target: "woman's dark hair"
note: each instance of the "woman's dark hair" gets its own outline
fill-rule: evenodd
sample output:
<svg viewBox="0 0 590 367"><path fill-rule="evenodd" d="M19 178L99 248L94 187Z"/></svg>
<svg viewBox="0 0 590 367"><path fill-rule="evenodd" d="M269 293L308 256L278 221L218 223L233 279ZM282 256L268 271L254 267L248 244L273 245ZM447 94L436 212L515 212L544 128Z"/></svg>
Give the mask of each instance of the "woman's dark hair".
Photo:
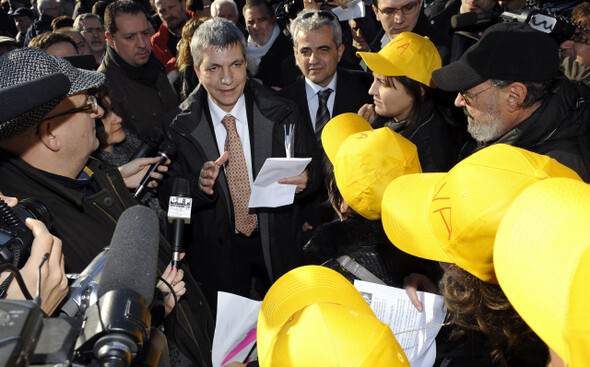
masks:
<svg viewBox="0 0 590 367"><path fill-rule="evenodd" d="M343 219L344 217L348 218L359 217L360 215L350 207L344 213L340 211L340 207L344 200L337 186L334 173L334 168L332 164L328 158L324 154L324 158L325 186L328 192L328 199L331 205L340 218Z"/></svg>
<svg viewBox="0 0 590 367"><path fill-rule="evenodd" d="M112 101L110 101L110 103L105 100L105 96L110 98L109 92L107 87L104 84L100 86L95 88L93 88L88 92L92 95L94 95L97 100L98 105L104 110L104 115L102 116L107 116L110 112L112 109Z"/></svg>
<svg viewBox="0 0 590 367"><path fill-rule="evenodd" d="M385 79L386 82L385 86L391 88L395 88L394 79L400 83L413 102L412 108L407 118L407 129L412 130L419 121L421 111L424 100L432 95L433 89L419 82L404 76L386 76Z"/></svg>
<svg viewBox="0 0 590 367"><path fill-rule="evenodd" d="M452 334L450 339L457 339L471 332L477 332L484 335L491 350L490 356L494 365L506 366L511 357L516 357L533 365L541 365L545 366L548 360L548 351L546 346L522 319L514 309L499 286L484 282L454 264L443 264L445 271L440 284L440 288L449 312L449 320L458 326Z"/></svg>

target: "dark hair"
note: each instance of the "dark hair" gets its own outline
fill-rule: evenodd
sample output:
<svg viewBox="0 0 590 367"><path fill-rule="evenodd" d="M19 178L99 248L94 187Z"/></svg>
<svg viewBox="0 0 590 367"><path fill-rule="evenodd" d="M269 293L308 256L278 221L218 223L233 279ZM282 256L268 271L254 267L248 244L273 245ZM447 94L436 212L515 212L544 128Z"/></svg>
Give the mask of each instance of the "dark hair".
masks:
<svg viewBox="0 0 590 367"><path fill-rule="evenodd" d="M55 31L61 28L65 28L72 27L74 23L73 19L66 15L62 15L53 19L51 22L51 26L53 30L54 31Z"/></svg>
<svg viewBox="0 0 590 367"><path fill-rule="evenodd" d="M98 104L104 111L103 117L106 117L112 110L112 99L109 104L105 99L106 97L110 97L109 91L105 84L103 84L95 88L90 89L87 94L93 95L96 99Z"/></svg>
<svg viewBox="0 0 590 367"><path fill-rule="evenodd" d="M262 6L265 8L270 18L274 18L274 11L272 7L268 1L264 0L247 0L245 4L242 9L242 13L245 14L245 11L253 7Z"/></svg>
<svg viewBox="0 0 590 367"><path fill-rule="evenodd" d="M104 21L104 26L106 31L113 35L117 32L116 17L122 14L130 14L134 15L139 14L143 14L146 18L149 25L149 19L146 14L146 11L142 5L136 2L129 0L118 0L108 5L105 10Z"/></svg>
<svg viewBox="0 0 590 367"><path fill-rule="evenodd" d="M70 43L73 46L77 54L78 50L77 45L73 38L65 34L59 33L47 32L34 37L29 43L29 47L34 47L39 48L45 51L50 47L56 44L64 42Z"/></svg>
<svg viewBox="0 0 590 367"><path fill-rule="evenodd" d="M325 154L323 160L324 167L325 177L325 186L328 192L328 199L330 203L334 210L341 219L345 218L349 218L360 217L358 213L349 206L347 212L341 212L340 207L343 202L345 202L337 186L334 173L334 168L332 164Z"/></svg>
<svg viewBox="0 0 590 367"><path fill-rule="evenodd" d="M440 288L449 312L449 320L459 327L451 334L451 341L473 332L480 333L486 338L487 344L491 349L490 357L494 365L506 366L512 355L533 365L546 365L548 358L548 351L546 346L517 313L508 300L499 285L484 282L466 271L453 264L443 264L444 274L440 284Z"/></svg>
<svg viewBox="0 0 590 367"><path fill-rule="evenodd" d="M409 95L413 102L412 108L407 118L407 129L413 129L419 121L421 111L424 100L432 95L433 89L419 82L404 76L385 76L385 86L389 88L395 88L394 80L400 83L403 87L406 93ZM384 117L390 117L389 115Z"/></svg>
<svg viewBox="0 0 590 367"><path fill-rule="evenodd" d="M106 10L106 8L109 4L109 2L101 0L98 0L92 7L91 13L95 14L100 17L102 24L102 19L104 19L104 15Z"/></svg>

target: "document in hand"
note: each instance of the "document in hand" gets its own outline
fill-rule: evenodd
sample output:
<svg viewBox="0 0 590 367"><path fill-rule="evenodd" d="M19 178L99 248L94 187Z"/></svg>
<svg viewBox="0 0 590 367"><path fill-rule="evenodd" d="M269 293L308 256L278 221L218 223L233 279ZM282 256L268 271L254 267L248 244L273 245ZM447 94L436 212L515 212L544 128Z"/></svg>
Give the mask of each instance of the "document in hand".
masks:
<svg viewBox="0 0 590 367"><path fill-rule="evenodd" d="M423 305L423 312L419 312L411 302L404 289L396 288L364 281L356 280L354 284L357 289L369 304L378 319L389 326L403 349L412 367L430 367L434 364L436 352L435 338L441 327L447 311L442 296L426 292L419 291L418 296Z"/></svg>
<svg viewBox="0 0 590 367"><path fill-rule="evenodd" d="M288 178L296 176L302 173L311 161L311 158L268 158L258 174L251 188L251 194L249 204L249 208L265 207L274 208L292 204L294 200L296 185L288 184L279 184L278 180L282 178Z"/></svg>

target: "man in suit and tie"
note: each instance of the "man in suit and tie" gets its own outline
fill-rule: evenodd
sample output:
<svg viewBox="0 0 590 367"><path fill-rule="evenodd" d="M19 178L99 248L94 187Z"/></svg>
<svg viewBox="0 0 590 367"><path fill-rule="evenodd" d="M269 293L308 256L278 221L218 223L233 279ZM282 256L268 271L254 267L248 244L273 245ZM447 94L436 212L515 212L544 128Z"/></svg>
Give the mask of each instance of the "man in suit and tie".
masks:
<svg viewBox="0 0 590 367"><path fill-rule="evenodd" d="M317 149L321 150L320 138L323 127L334 116L347 112L352 112L356 113L363 104L372 102L372 98L368 93L372 80L372 76L365 72L348 70L337 67L346 46L342 43L342 31L337 18L332 12L315 10L301 12L291 24L291 33L293 38L295 59L304 77L280 91L279 95L292 100L297 103L305 122L316 133ZM303 234L303 243L309 236L309 231L315 226L332 219L334 214L331 208L327 206L320 208L320 203L327 198L327 193L324 189L310 196L301 201L304 211L301 231L308 234Z"/></svg>
<svg viewBox="0 0 590 367"><path fill-rule="evenodd" d="M296 105L275 96L272 90L247 78L246 44L244 36L234 24L224 18L215 18L203 23L192 38L191 51L200 85L178 108L166 117L163 126L168 139L172 140L177 148L177 156L169 171L170 175L162 191L166 202L175 178L183 177L189 180L193 206L191 222L185 233L185 248L188 260L194 267L193 271L211 305L216 306L217 291L225 291L251 297L251 283L253 279L264 285L257 290L262 297L272 281L291 268L299 265L300 249L295 246L294 237L293 205L270 209L248 209L252 182L268 157L286 157L285 131L294 126L293 156L308 156L314 143L313 135L306 125L300 124ZM278 182L297 185L296 194L303 195L315 186L308 182L315 172L310 167L296 177L282 179Z"/></svg>

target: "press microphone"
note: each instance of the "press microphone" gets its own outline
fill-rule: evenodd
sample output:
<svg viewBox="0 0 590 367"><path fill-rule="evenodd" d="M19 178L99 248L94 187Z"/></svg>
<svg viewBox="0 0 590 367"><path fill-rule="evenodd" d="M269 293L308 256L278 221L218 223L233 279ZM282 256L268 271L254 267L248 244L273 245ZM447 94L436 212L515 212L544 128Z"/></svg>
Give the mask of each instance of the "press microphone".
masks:
<svg viewBox="0 0 590 367"><path fill-rule="evenodd" d="M142 138L142 142L141 144L130 159L130 161L140 158L147 157L151 156L156 153L158 147L163 140L164 139L164 135L160 128L154 126L149 132L149 133Z"/></svg>
<svg viewBox="0 0 590 367"><path fill-rule="evenodd" d="M4 122L22 115L59 98L65 97L71 88L71 83L66 75L59 73L53 73L33 80L8 87L0 89L0 99L2 102L2 107L0 110L0 122Z"/></svg>
<svg viewBox="0 0 590 367"><path fill-rule="evenodd" d="M188 179L179 177L174 180L172 194L169 199L168 214L168 222L173 224L172 262L172 269L178 268L178 264L180 260L180 254L182 251L183 233L184 225L190 223L191 212L192 208L192 199L190 196L190 184Z"/></svg>
<svg viewBox="0 0 590 367"><path fill-rule="evenodd" d="M111 241L98 288L99 301L87 310L85 326L75 348L83 356L93 356L101 366L128 366L142 351L144 344L148 342L150 335L151 317L148 306L153 301L157 271L157 262L159 239L157 216L150 208L138 205L125 210L120 217Z"/></svg>
<svg viewBox="0 0 590 367"><path fill-rule="evenodd" d="M160 156L160 160L150 166L150 168L146 174L141 181L134 194L134 197L138 197L145 188L150 180L151 179L150 174L156 171L160 165L165 164L166 161L171 158L175 155L176 151L175 147L173 143L169 141L163 141L159 147L159 151L157 155Z"/></svg>
<svg viewBox="0 0 590 367"><path fill-rule="evenodd" d="M495 11L491 11L489 12L484 12L480 13L474 12L469 12L461 14L453 15L451 18L451 27L455 29L467 27L474 25L481 21L491 21L498 18L501 12Z"/></svg>

